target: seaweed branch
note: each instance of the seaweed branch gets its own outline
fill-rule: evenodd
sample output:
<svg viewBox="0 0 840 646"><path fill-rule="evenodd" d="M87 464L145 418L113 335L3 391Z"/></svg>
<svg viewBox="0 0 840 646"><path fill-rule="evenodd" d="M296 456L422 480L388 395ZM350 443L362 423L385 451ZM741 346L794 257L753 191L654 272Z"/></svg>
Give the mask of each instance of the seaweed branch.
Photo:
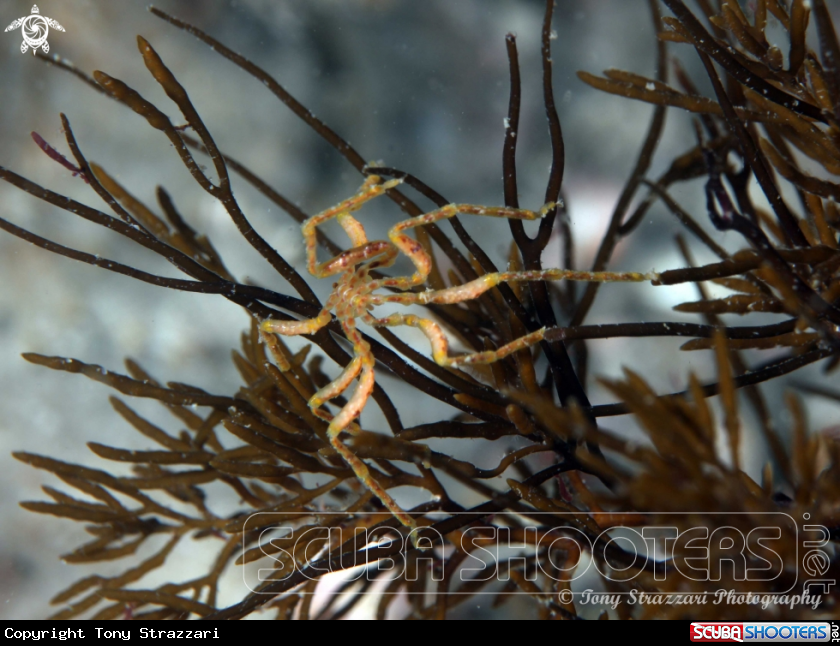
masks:
<svg viewBox="0 0 840 646"><path fill-rule="evenodd" d="M96 468L20 451L13 457L60 480L62 487L43 486L45 500L21 502L25 510L85 524L90 540L61 558L73 564L121 563L110 575L86 575L53 597L57 617L234 619L271 611L279 618L340 618L361 611L364 595L377 594L377 617L446 618L478 594L491 593L495 608L522 594L540 618L581 619L588 612L565 597L582 556L595 565L604 591L709 594L744 583L734 567L723 568L716 580L687 576L692 551L678 545L663 560L641 562L607 533L615 528L721 528L752 536L755 514L802 519L826 528L834 552L840 535L840 449L835 428L808 430L803 401L793 394L770 397L765 385L820 361L828 375L840 364L840 184L829 177L840 175L840 46L825 2L761 0L747 11L735 0L699 1L699 18L680 0L662 0L673 16L662 16L656 0L648 1L657 40L656 79L628 71L578 72L580 80L604 92L603 101L632 99L654 105L647 133L603 234L589 272L576 269L573 230L563 195L566 145L554 96L551 47L554 1L546 0L540 34L541 86L552 156L542 213L520 210L516 159L523 92L517 37L505 36L510 85L502 151L504 206L459 205L462 213L509 218L507 270L472 238L457 216L449 218L455 238L436 223L451 202L417 174L371 162L260 67L196 27L153 7L151 12L259 81L365 179L365 190L384 192L411 220L398 240L423 277L415 281L394 276L388 241L369 241L353 212L365 201L349 199L335 213L350 243L312 233L305 244L326 248L336 269L356 271L346 293L321 304L307 279L252 225L231 187L234 172L305 228L311 217L237 157L221 150L188 94L193 78L177 78L146 39L136 41L145 66L187 121L181 126L124 82L100 71L86 73L60 57L37 56L144 118L140 126L163 132L195 182L224 208L242 239L287 282L276 290L240 281L208 238L180 213L173 193L159 185L154 209L101 165L88 160L66 116L60 115L69 156L34 132L31 137L47 158L86 182L108 209L93 208L0 166L0 179L33 197L131 240L182 272L175 278L66 246L0 218L0 229L40 249L162 288L222 297L242 307L249 324L231 358L242 384L230 394L158 379L130 359L120 371L78 359L23 353L24 360L52 370L80 374L126 396L155 400L174 416L174 426L154 424L119 398L110 398L115 412L146 444L132 451L117 432L112 443L88 442ZM663 393L653 388L648 365L625 367L621 378L598 380L607 402L593 401L587 371L587 347L619 338L626 347L650 339L661 352L708 352L713 374L688 374ZM673 317L584 324L604 279L695 286L699 299L678 303ZM612 610L601 617L805 620L823 618L837 605L837 591L829 590L817 606L650 605ZM604 274L621 239L641 243L643 222L661 213L692 235L675 237L684 266L662 267L656 273ZM369 304L409 303L425 314L398 319L431 330L432 356L361 311L359 321L375 324L353 338L354 357L347 352L347 309L371 283L382 290ZM344 391L354 380L353 363L365 359L370 374L389 374L400 389L368 384L388 427L380 428L354 410L339 444L332 421L349 409ZM808 579L799 531L780 520L773 548L784 566L773 581L750 582L752 592L770 594ZM657 178L649 175L669 108L696 113L695 129L682 133L681 151ZM212 564L193 578L152 583L182 547L211 544ZM252 592L225 609L219 602L224 573L248 565L278 575L253 582ZM700 57L714 94L706 97L676 60L670 77L668 43ZM405 428L402 413L408 396L442 401L428 422ZM325 604L312 604L326 575L365 565L363 582L348 578ZM468 569L464 565L508 540L524 547L522 554ZM555 232L561 236L564 268L544 269L542 255ZM645 441L630 441L605 418L629 415ZM801 396L840 400L840 390L796 381ZM776 20L787 35L788 65L765 31ZM471 355L491 362L446 361L450 335ZM706 207L698 213L682 197L701 179ZM750 453L766 449L771 457L759 475L750 471ZM239 500L234 509L214 504L222 486ZM716 261L696 266L692 244L711 252ZM276 334L301 332L302 345L292 348ZM524 230L522 216L541 220L533 239ZM427 212L406 195L413 191L434 206ZM819 52L808 48L810 15L818 44ZM840 577L837 563L826 561L824 577ZM742 390L758 421L743 413ZM713 231L737 231L723 243ZM338 375L324 357L348 368ZM757 188L772 210L756 205ZM729 292L712 294L708 282Z"/></svg>

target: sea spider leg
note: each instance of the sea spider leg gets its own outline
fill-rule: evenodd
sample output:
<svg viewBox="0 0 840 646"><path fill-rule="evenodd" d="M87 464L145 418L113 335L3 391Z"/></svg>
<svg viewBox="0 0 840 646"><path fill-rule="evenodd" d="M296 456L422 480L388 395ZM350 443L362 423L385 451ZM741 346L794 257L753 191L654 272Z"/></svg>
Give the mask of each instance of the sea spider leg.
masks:
<svg viewBox="0 0 840 646"><path fill-rule="evenodd" d="M379 176L369 176L356 195L322 212L307 219L302 226L302 231L306 244L307 268L312 275L318 278L324 278L354 267L352 259L359 256L358 248L366 246L367 240L362 225L349 214L362 206L362 205L401 183L401 179L390 180L383 183ZM345 252L326 262L318 265L316 252L317 246L316 227L333 218L337 219L350 238L354 248ZM368 252L367 256L357 260L356 264L375 255Z"/></svg>
<svg viewBox="0 0 840 646"><path fill-rule="evenodd" d="M361 359L356 356L338 377L319 390L308 399L308 404L314 415L328 422L332 421L335 416L319 408L328 401L337 397L347 389L352 381L361 371ZM285 371L291 368L288 360L269 343L269 347L281 370ZM269 325L264 326L264 332L269 332L280 323L294 323L296 322L268 321ZM352 423L345 429L352 434L358 432L358 426ZM306 323L305 320L296 323Z"/></svg>
<svg viewBox="0 0 840 646"><path fill-rule="evenodd" d="M558 280L562 279L584 281L613 282L639 282L655 279L656 274L652 272L645 274L634 272L592 272L555 269L514 272L498 272L487 274L465 284L435 291L389 295L368 295L368 303L375 306L386 303L415 304L451 304L473 299L502 282L521 281ZM541 328L506 344L495 350L473 353L452 357L448 353L448 340L439 325L430 320L413 315L395 314L384 318L367 317L365 321L377 326L406 325L420 329L430 341L435 362L443 366L453 366L461 364L486 364L495 362L510 354L540 342L544 338L545 328Z"/></svg>
<svg viewBox="0 0 840 646"><path fill-rule="evenodd" d="M307 266L310 273L317 278L325 278L353 268L358 264L375 256L385 254L386 260L397 253L388 242L380 241L368 243L363 227L349 212L359 209L363 204L402 182L398 179L382 183L379 177L371 176L365 182L357 194L333 207L308 218L301 227L306 244ZM331 311L338 301L339 295L334 293L316 317L299 321L266 320L261 323L261 331L288 336L313 334L329 323L332 318ZM355 247L319 265L316 252L317 245L316 226L336 217Z"/></svg>
<svg viewBox="0 0 840 646"><path fill-rule="evenodd" d="M413 529L417 526L415 521L402 510L382 486L372 476L366 464L351 451L338 437L344 431L353 432L359 430L352 421L360 414L374 387L374 360L369 346L361 337L353 326L345 325L345 331L354 343L354 353L357 355L338 377L315 393L308 402L309 407L316 416L329 422L327 433L331 445L342 457L365 487L374 494L403 525ZM325 402L342 394L361 372L359 383L350 400L335 417L320 408Z"/></svg>
<svg viewBox="0 0 840 646"><path fill-rule="evenodd" d="M315 318L300 320L287 320L271 319L263 320L260 324L260 331L267 333L271 333L286 336L306 335L313 334L329 323L332 319L332 315L330 311L332 303L330 298L319 314Z"/></svg>
<svg viewBox="0 0 840 646"><path fill-rule="evenodd" d="M353 344L356 357L347 369L335 380L313 396L309 403L312 410L316 411L315 407L327 399L333 398L345 390L356 375L360 373L359 382L349 401L330 422L327 431L331 444L353 470L357 477L385 506L404 526L414 529L416 524L412 517L399 507L390 495L372 476L366 464L351 451L339 438L340 434L349 428L356 417L360 414L373 390L375 376L374 371L375 361L369 345L357 331L353 322L349 319L342 322L346 336Z"/></svg>
<svg viewBox="0 0 840 646"><path fill-rule="evenodd" d="M519 338L492 351L473 353L453 357L449 357L449 343L445 334L439 325L432 320L412 315L394 314L384 318L376 319L372 317L367 322L375 326L391 326L406 325L420 329L428 339L432 347L433 358L435 362L442 366L455 366L461 364L489 364L499 360L510 354L528 347L542 340L545 328L539 330Z"/></svg>
<svg viewBox="0 0 840 646"><path fill-rule="evenodd" d="M533 220L542 218L555 205L551 203L543 206L539 213L527 210L510 207L492 207L467 204L450 204L430 212L404 220L393 226L387 235L395 246L409 257L417 269L411 277L400 277L383 279L370 282L370 291L383 287L394 287L400 289L409 289L425 282L431 270L432 260L421 244L403 232L409 229L434 223L441 220L451 218L458 214L468 214L524 220Z"/></svg>
<svg viewBox="0 0 840 646"><path fill-rule="evenodd" d="M342 372L338 377L319 390L309 399L308 404L313 413L318 417L328 422L332 423L335 416L319 408L328 401L337 397L343 393L349 387L351 383L359 374L362 368L362 362L361 357L356 356L351 362ZM351 422L344 430L353 434L359 431L359 427Z"/></svg>
<svg viewBox="0 0 840 646"><path fill-rule="evenodd" d="M589 282L642 282L656 279L656 273L624 272L596 272L580 271L552 268L544 270L513 272L493 272L458 286L432 291L387 295L372 295L368 297L370 304L376 306L388 303L397 303L405 305L420 304L453 304L476 298L502 282L571 280Z"/></svg>

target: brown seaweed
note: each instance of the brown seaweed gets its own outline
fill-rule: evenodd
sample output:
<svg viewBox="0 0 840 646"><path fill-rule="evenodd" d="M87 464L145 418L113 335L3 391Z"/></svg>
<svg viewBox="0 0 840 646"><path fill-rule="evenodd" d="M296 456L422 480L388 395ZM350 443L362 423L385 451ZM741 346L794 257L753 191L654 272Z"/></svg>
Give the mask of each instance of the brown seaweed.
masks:
<svg viewBox="0 0 840 646"><path fill-rule="evenodd" d="M840 443L828 432L809 433L803 401L795 394L785 395L790 425L772 424L762 385L824 359L827 371L840 363L840 218L835 202L840 190L840 102L840 48L825 1L758 2L750 17L736 1L700 2L701 19L680 0L662 0L672 16L653 0L648 5L658 37L655 80L622 69L578 76L599 91L655 105L643 144L602 237L591 271L605 271L620 240L638 237L640 222L657 201L719 261L697 267L688 241L676 240L686 266L660 271L657 285L695 284L698 298L673 308L697 319L585 324L600 285L504 284L468 304L428 306L428 311L474 352L490 349L544 327L543 343L472 373L442 367L388 331L366 337L380 368L416 390L458 410L435 422L405 429L400 418L401 401L378 384L373 395L389 430L362 429L347 443L385 489L407 487L425 501L408 510L422 528L418 543L395 540L403 529L358 482L328 441L325 424L306 403L330 378L311 346L343 366L349 359L335 322L306 338L306 347L295 355L279 338L259 336L258 321L312 317L322 306L310 283L253 227L231 191L233 172L300 223L309 216L252 170L220 149L189 97L190 78L177 79L149 42L138 36L138 47L148 70L182 114L194 137L124 82L98 70L89 75L61 59L37 55L143 117L147 125L165 135L196 183L221 204L245 241L292 287L293 295L236 280L208 238L187 224L164 187L157 188L160 216L101 166L88 161L65 115L60 116L73 163L33 132L37 144L55 161L86 180L108 210L90 207L0 167L0 179L41 200L126 237L166 260L187 278L168 278L56 243L0 218L1 229L44 250L167 289L219 295L242 307L252 320L232 358L243 384L235 394L213 394L193 385L160 382L130 361L125 375L75 359L25 353L24 359L47 368L84 375L127 396L155 399L187 428L160 428L114 397L114 410L150 443L144 451L91 442L89 448L102 461L124 463L98 469L24 452L14 457L61 479L74 493L44 486L51 501L21 502L24 509L84 523L93 540L62 557L68 563L124 562L120 574L86 576L55 596L56 618L238 618L269 609L279 618L342 618L353 611L366 594L379 594L377 617L445 618L496 581L494 608L523 594L542 618L578 619L582 609L564 594L574 589L548 548L489 564L466 580L454 574L501 529L518 540L577 532L589 539L592 560L602 565L631 563L635 586L649 593L712 593L735 586L738 573L727 570L717 582L683 576L687 554L674 552L663 579L612 542L604 530L618 526L726 526L746 534L755 528L750 513L784 513L828 528L835 551L840 529ZM615 402L593 405L588 396L586 342L621 337L628 340L682 338L681 351L711 351L718 377L705 385L692 373L681 392L654 391L639 369L625 369L623 378L599 381ZM547 0L541 36L542 90L552 152L544 202L554 203L532 239L520 221L510 220L510 266L538 271L551 234L560 231L565 268L575 269L575 247L562 196L566 152L552 84L551 35L554 2ZM359 173L402 178L406 190L386 194L408 217L424 213L409 191L440 207L450 202L416 175L367 162L360 152L294 98L273 76L196 27L152 7L153 14L196 38L262 84ZM418 240L436 258L429 285L439 290L497 270L495 263L455 217L452 227L465 252L436 224L417 229ZM826 592L819 606L644 605L603 615L623 618L810 619L827 616L837 604L837 589ZM522 93L516 37L506 36L510 89L502 158L505 206L518 207L516 157ZM210 570L195 579L143 588L147 574L162 571L175 548L197 539L218 545ZM264 584L228 608L218 606L220 577L231 569L270 561L284 564L292 574ZM687 149L657 179L649 171L670 108L699 115ZM424 443L434 437L462 447L465 441L517 439L517 448L480 466ZM756 414L771 458L758 482L743 470L745 405ZM751 585L752 593L770 593L805 577L796 533L780 527L779 556L787 567L781 580ZM392 564L371 579L346 581L328 602L312 610L324 574L384 562ZM670 79L668 42L683 55L699 55L715 93L704 97L680 64ZM694 214L668 192L673 185L699 178L705 183L706 211ZM604 423L614 416L633 416L647 442L631 442ZM237 511L218 513L208 502L222 484L239 497ZM737 234L743 247L732 254L717 244L700 223ZM766 37L767 20L777 20L788 35L787 58ZM293 532L265 544L263 536L281 521L294 524ZM839 390L801 385L802 393L840 400ZM796 157L803 154L822 169L820 178L801 169ZM765 213L747 188L754 181L773 209ZM318 243L334 255L344 248L322 234ZM630 579L603 583L617 593L631 590ZM800 194L798 209L782 197L786 187ZM707 281L734 293L710 298ZM464 509L455 488L480 501ZM819 51L808 49L807 29L816 30ZM431 536L440 536L457 550L432 547ZM822 572L826 578L840 574L835 558ZM210 158L216 179L206 173L198 156ZM744 324L730 324L720 317L733 314ZM783 315L771 324L758 313ZM574 553L563 552L563 564L574 563Z"/></svg>

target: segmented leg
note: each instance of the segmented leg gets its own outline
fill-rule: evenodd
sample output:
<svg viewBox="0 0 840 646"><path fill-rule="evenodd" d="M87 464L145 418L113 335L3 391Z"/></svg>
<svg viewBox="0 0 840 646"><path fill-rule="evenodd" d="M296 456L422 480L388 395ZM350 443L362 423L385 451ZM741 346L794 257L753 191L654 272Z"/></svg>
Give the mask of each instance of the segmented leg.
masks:
<svg viewBox="0 0 840 646"><path fill-rule="evenodd" d="M593 272L558 269L547 269L547 270L512 272L498 272L487 274L461 285L434 291L430 290L425 292L383 295L371 294L368 298L369 302L375 306L387 303L397 303L405 305L418 304L453 304L476 298L492 288L503 282L555 280L569 280L595 282L642 282L655 279L657 275L653 272L644 274L637 272Z"/></svg>
<svg viewBox="0 0 840 646"><path fill-rule="evenodd" d="M371 324L377 326L390 326L407 325L421 330L429 340L432 347L433 358L435 362L442 366L454 366L468 364L486 364L493 363L513 353L531 346L541 341L544 337L545 327L510 342L494 350L461 355L453 357L449 357L449 345L447 337L439 325L432 320L412 315L393 314L387 317L373 320Z"/></svg>
<svg viewBox="0 0 840 646"><path fill-rule="evenodd" d="M379 257L375 262L371 262L364 268L365 276L370 269L377 267L386 267L392 265L398 254L397 249L388 241L378 240L361 245L348 250L331 259L317 266L320 278L328 277L336 274L354 270L357 265L367 262Z"/></svg>
<svg viewBox="0 0 840 646"><path fill-rule="evenodd" d="M285 320L269 319L265 320L260 323L260 330L264 332L277 334L285 336L306 335L315 333L329 323L332 318L332 315L329 309L325 307L318 316L310 319L300 320Z"/></svg>
<svg viewBox="0 0 840 646"><path fill-rule="evenodd" d="M353 453L339 438L340 434L346 431L351 433L358 432L358 426L351 422L360 412L372 389L374 379L373 370L361 356L357 356L337 378L316 393L308 402L310 408L315 415L329 422L327 433L331 445L351 468L362 484L382 501L385 506L405 525L414 528L414 522L393 500L387 492L372 476L366 464ZM323 403L340 395L360 373L363 373L354 395L337 416L333 416L319 408Z"/></svg>
<svg viewBox="0 0 840 646"><path fill-rule="evenodd" d="M556 269L537 271L509 272L497 272L485 275L462 285L435 291L387 295L369 295L369 302L374 305L394 302L406 305L415 304L451 304L473 299L502 282L519 281L555 280L563 279L585 281L616 282L640 282L653 279L654 273L644 274L636 272L591 272ZM366 322L378 326L389 326L406 325L420 329L430 341L435 362L443 366L453 366L467 364L490 364L511 354L540 342L544 337L545 327L512 341L494 350L449 357L448 339L438 324L430 320L413 315L395 314L384 318L365 317Z"/></svg>
<svg viewBox="0 0 840 646"><path fill-rule="evenodd" d="M365 342L359 339L364 346L357 347L357 356L353 363L358 362L359 383L349 401L331 421L327 431L331 444L353 470L357 477L367 489L371 491L402 524L412 529L416 527L414 520L400 508L390 495L373 477L365 463L352 452L340 439L340 434L348 428L364 407L374 387L374 360L369 348ZM345 379L344 388L348 386L353 377L347 378L349 373L345 371L334 383ZM310 400L310 407L316 399Z"/></svg>
<svg viewBox="0 0 840 646"><path fill-rule="evenodd" d="M360 459L344 444L339 440L337 435L330 435L331 444L353 470L360 482L380 500L393 516L399 520L401 524L413 530L418 526L412 517L402 510L382 486L374 479L365 463Z"/></svg>
<svg viewBox="0 0 840 646"><path fill-rule="evenodd" d="M430 256L418 241L403 232L412 228L430 224L462 214L479 215L524 220L534 220L543 217L555 204L547 204L538 212L509 207L491 207L468 204L450 204L433 211L400 222L392 227L388 234L390 241L410 259L415 266L416 272L410 277L389 278L370 282L370 292L382 287L394 287L400 289L407 289L424 283L428 277L433 263Z"/></svg>
<svg viewBox="0 0 840 646"><path fill-rule="evenodd" d="M317 409L326 402L339 396L349 387L351 383L359 374L362 368L362 358L357 356L348 365L337 378L316 392L310 399L308 403L313 412L317 414Z"/></svg>
<svg viewBox="0 0 840 646"><path fill-rule="evenodd" d="M355 357L336 379L317 391L308 401L308 405L314 415L332 424L335 416L320 408L326 402L339 396L349 387L351 383L360 373L362 366L362 361L360 357ZM358 425L352 422L343 429L351 434L355 434L360 430Z"/></svg>
<svg viewBox="0 0 840 646"><path fill-rule="evenodd" d="M402 179L394 179L383 183L380 177L371 175L364 183L359 191L352 197L326 210L307 219L302 226L302 231L306 245L307 267L310 273L317 278L324 278L354 266L354 264L347 261L342 265L338 260L347 254L351 254L359 247L367 244L367 239L362 226L350 213L358 209L365 203L384 193L385 191L402 183ZM337 218L340 224L350 238L354 248L321 265L318 264L316 251L317 247L316 227L333 218Z"/></svg>

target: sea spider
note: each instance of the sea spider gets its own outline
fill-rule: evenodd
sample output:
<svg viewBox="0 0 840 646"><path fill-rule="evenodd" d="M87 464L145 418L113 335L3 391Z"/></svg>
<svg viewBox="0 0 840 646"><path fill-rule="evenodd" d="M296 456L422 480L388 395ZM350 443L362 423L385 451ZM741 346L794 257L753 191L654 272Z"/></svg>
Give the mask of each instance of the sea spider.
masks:
<svg viewBox="0 0 840 646"><path fill-rule="evenodd" d="M477 297L502 282L570 279L586 281L626 281L639 282L652 279L654 274L574 271L560 269L489 273L464 284L444 289L418 292L406 291L396 294L375 294L381 288L408 290L425 283L432 266L432 259L421 244L406 234L406 230L464 214L531 220L543 217L554 204L546 205L538 212L508 207L492 207L469 204L452 204L400 222L391 228L388 234L389 240L368 241L362 224L350 214L365 203L402 183L401 179L384 180L371 174L354 196L306 220L302 226L306 249L308 271L318 279L341 274L321 312L315 318L299 321L263 320L260 327L262 332L290 336L316 333L336 316L346 337L353 345L354 358L337 378L314 394L308 403L314 414L329 422L327 433L331 444L352 468L359 479L389 510L404 526L415 528L415 522L371 475L366 465L339 439L342 431L354 432L353 420L360 414L373 390L375 360L369 345L356 328L358 320L375 327L406 325L420 329L430 341L435 362L442 366L456 366L462 364L489 364L543 340L545 329L539 329L491 351L449 356L448 340L440 326L432 320L411 314L392 314L383 318L375 317L368 311L386 303L398 303L403 305L448 304L463 302ZM354 247L319 265L316 256L316 227L334 217L349 237ZM370 275L371 270L392 266L401 250L417 268L414 275L374 279ZM335 417L321 408L322 404L342 394L358 376L359 384L350 399Z"/></svg>

